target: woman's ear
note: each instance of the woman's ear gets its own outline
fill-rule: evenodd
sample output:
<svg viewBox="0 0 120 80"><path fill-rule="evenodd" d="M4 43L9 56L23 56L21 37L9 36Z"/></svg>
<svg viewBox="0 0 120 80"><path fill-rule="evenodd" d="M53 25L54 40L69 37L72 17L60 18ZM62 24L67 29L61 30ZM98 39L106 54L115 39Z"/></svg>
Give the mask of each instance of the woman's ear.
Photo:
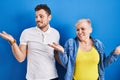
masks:
<svg viewBox="0 0 120 80"><path fill-rule="evenodd" d="M90 28L90 32L91 34L93 30L91 26Z"/></svg>

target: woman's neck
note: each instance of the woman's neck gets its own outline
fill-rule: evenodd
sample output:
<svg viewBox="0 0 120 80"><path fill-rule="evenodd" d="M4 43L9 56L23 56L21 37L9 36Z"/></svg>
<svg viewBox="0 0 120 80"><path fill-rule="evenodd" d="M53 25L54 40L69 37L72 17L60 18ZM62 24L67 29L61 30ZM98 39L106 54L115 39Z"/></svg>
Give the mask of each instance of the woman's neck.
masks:
<svg viewBox="0 0 120 80"><path fill-rule="evenodd" d="M80 43L83 44L87 45L92 43L92 41L89 37L88 39L82 40L80 40Z"/></svg>
<svg viewBox="0 0 120 80"><path fill-rule="evenodd" d="M92 48L93 44L92 39L88 38L90 39L83 40L79 42L79 48L83 51L90 51Z"/></svg>

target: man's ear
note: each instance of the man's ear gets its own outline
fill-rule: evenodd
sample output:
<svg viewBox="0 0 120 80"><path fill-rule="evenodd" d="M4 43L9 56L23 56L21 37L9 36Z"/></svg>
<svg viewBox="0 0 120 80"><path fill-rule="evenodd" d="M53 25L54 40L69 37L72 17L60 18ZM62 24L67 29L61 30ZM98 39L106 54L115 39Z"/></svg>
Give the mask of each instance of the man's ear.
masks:
<svg viewBox="0 0 120 80"><path fill-rule="evenodd" d="M49 17L49 22L51 20L52 16L50 14Z"/></svg>

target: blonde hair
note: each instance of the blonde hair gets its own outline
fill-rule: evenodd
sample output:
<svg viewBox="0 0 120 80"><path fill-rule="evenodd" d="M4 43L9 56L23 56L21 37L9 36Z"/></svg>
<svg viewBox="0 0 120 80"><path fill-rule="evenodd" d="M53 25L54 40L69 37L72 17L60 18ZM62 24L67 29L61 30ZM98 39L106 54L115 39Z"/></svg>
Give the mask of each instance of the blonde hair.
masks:
<svg viewBox="0 0 120 80"><path fill-rule="evenodd" d="M78 24L86 22L91 26L91 22L90 19L86 18L82 18L84 19L79 19L76 24L75 26L79 25Z"/></svg>

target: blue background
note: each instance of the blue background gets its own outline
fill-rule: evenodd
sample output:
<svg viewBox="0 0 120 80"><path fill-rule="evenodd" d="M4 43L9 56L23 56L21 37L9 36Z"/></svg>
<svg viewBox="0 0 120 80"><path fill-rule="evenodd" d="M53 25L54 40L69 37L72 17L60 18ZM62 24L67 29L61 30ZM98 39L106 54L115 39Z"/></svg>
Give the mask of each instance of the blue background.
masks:
<svg viewBox="0 0 120 80"><path fill-rule="evenodd" d="M120 4L119 6L120 1L118 0L1 0L0 3L0 32L4 30L5 31L14 36L14 37L17 41L18 45L19 43L19 38L21 34L21 32L25 29L36 25L35 20L35 15L34 8L35 8L37 4L43 3L48 4L52 11L52 19L50 23L51 25L59 31L61 36L60 43L62 45L64 45L65 41L69 38L74 37L76 36L75 29L75 24L78 19L83 18L90 18L92 22L93 30L92 36L99 39L104 43L106 52L106 55L110 55L109 54L116 46L120 45L120 31L119 27L120 21ZM0 80L25 80L26 68L26 60L22 63L17 62L12 53L11 48L8 42L0 37ZM120 80L120 59L118 59L118 61L112 64L108 67L106 69L105 79L108 80ZM58 73L60 77L60 80L63 80L63 78L65 70L61 65L57 64Z"/></svg>

